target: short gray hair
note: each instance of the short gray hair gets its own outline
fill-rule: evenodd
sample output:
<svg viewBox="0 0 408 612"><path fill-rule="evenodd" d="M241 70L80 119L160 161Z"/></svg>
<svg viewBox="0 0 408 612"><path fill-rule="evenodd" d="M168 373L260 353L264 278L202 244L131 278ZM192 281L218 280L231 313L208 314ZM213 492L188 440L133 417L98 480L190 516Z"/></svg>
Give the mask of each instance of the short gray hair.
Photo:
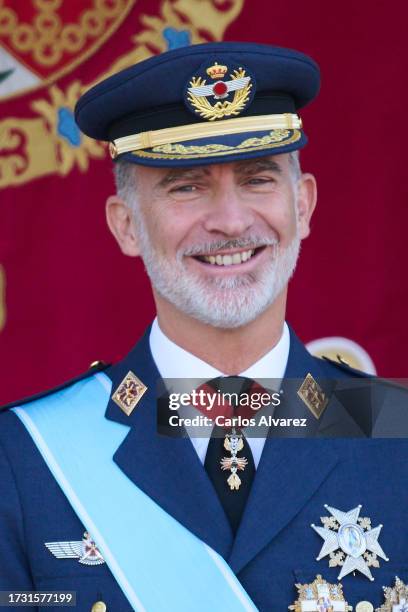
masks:
<svg viewBox="0 0 408 612"><path fill-rule="evenodd" d="M136 173L136 165L130 162L121 160L114 163L113 171L117 194L129 207L134 208L135 198L135 194L137 186Z"/></svg>
<svg viewBox="0 0 408 612"><path fill-rule="evenodd" d="M116 189L117 193L121 199L125 201L130 208L135 209L137 183L136 172L137 166L129 161L120 160L114 163L114 174ZM298 181L302 173L301 168L299 150L296 150L289 153L289 160L294 180Z"/></svg>
<svg viewBox="0 0 408 612"><path fill-rule="evenodd" d="M302 173L300 161L300 151L298 150L294 150L289 153L289 160L294 179L297 181L300 179Z"/></svg>

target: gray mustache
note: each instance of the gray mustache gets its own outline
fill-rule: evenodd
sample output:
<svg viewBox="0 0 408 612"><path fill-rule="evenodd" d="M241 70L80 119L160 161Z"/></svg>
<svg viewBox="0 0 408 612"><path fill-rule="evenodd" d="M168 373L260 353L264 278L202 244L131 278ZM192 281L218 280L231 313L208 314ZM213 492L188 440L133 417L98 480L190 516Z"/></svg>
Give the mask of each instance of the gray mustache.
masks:
<svg viewBox="0 0 408 612"><path fill-rule="evenodd" d="M203 254L207 254L209 255L223 249L253 248L257 248L265 246L274 246L278 244L278 239L273 237L266 238L264 237L255 237L240 238L227 240L221 240L216 242L206 243L192 247L183 252L182 255L187 256L193 256Z"/></svg>

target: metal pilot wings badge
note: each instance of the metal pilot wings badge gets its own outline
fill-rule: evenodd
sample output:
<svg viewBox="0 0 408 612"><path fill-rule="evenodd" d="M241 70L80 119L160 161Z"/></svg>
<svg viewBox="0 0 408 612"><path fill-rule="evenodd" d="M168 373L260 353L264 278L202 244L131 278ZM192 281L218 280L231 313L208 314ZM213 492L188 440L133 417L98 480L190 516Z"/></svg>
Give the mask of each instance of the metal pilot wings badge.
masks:
<svg viewBox="0 0 408 612"><path fill-rule="evenodd" d="M79 563L86 565L99 565L106 562L88 532L85 532L81 541L46 542L45 545L50 552L58 559L78 559Z"/></svg>
<svg viewBox="0 0 408 612"><path fill-rule="evenodd" d="M312 524L311 527L325 540L317 559L318 561L330 554L329 567L343 566L338 576L338 581L350 573L357 570L372 581L374 580L369 567L379 567L378 556L387 561L389 560L378 542L378 538L382 528L381 524L371 529L371 520L366 517L359 517L361 505L347 512L341 511L325 504L325 508L330 512L331 517L321 517L322 527Z"/></svg>
<svg viewBox="0 0 408 612"><path fill-rule="evenodd" d="M318 575L312 584L295 584L298 591L298 599L293 605L289 606L289 610L296 612L347 612L352 610L352 607L348 605L344 598L341 584L331 584L322 579L322 575Z"/></svg>
<svg viewBox="0 0 408 612"><path fill-rule="evenodd" d="M192 77L186 89L184 100L188 109L206 120L212 121L239 115L250 105L255 92L255 85L254 78L249 74L247 69L241 66L230 67L216 63L212 65L203 65L196 75Z"/></svg>

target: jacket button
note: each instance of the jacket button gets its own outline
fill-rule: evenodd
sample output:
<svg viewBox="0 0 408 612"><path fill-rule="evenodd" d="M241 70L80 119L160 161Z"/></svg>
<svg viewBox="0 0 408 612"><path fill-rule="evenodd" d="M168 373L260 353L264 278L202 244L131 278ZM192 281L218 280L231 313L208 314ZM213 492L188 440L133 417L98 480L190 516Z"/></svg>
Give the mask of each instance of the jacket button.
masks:
<svg viewBox="0 0 408 612"><path fill-rule="evenodd" d="M102 601L98 601L94 603L91 609L91 612L105 612L107 611L107 607L105 603Z"/></svg>

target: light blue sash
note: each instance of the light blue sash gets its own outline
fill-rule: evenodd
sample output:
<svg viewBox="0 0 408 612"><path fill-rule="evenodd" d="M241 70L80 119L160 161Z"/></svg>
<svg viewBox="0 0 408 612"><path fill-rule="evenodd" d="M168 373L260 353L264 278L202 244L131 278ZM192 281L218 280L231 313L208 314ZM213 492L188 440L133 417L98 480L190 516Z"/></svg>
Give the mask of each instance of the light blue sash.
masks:
<svg viewBox="0 0 408 612"><path fill-rule="evenodd" d="M108 420L104 416L111 389L111 380L104 374L99 373L64 390L13 410L23 423L80 520L92 536L114 576L134 610L152 612L194 612L256 611L257 609L223 558L174 519L138 488L128 478L111 459L129 431L127 426ZM62 541L66 536L61 532Z"/></svg>

